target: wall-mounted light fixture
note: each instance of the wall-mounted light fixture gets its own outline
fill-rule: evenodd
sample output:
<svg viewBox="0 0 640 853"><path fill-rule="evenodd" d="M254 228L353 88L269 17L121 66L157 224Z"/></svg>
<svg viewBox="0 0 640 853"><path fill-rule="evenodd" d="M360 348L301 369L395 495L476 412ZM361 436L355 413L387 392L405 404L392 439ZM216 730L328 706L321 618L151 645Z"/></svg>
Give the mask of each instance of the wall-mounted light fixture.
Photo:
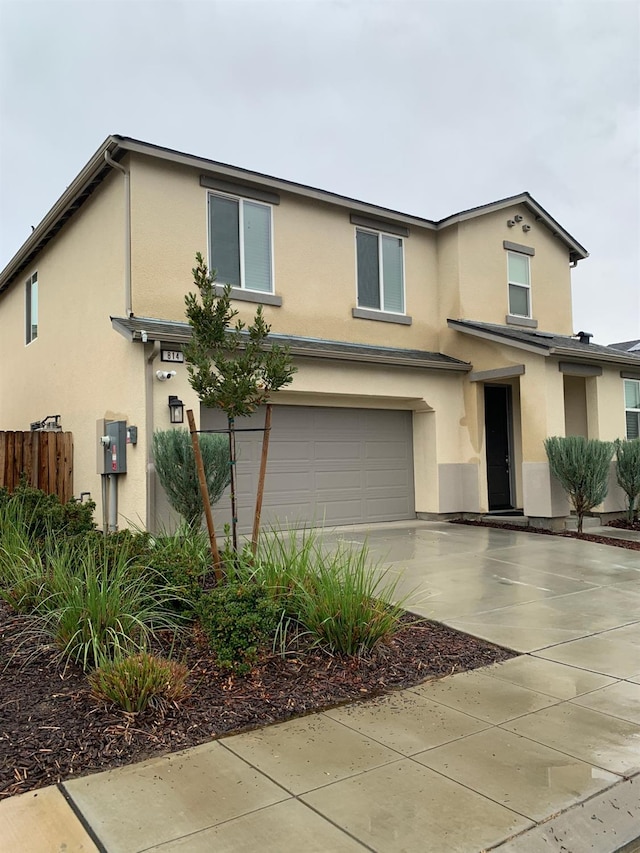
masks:
<svg viewBox="0 0 640 853"><path fill-rule="evenodd" d="M179 399L176 395L169 395L168 400L168 404L170 411L170 422L173 424L180 424L184 422L184 406L183 401Z"/></svg>

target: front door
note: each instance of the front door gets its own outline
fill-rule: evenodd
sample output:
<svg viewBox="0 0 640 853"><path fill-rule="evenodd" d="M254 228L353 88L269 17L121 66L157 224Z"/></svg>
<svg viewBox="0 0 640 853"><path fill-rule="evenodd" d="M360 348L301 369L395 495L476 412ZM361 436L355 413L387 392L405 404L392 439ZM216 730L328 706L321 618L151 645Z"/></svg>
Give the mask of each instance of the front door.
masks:
<svg viewBox="0 0 640 853"><path fill-rule="evenodd" d="M488 492L489 511L512 509L510 461L511 411L511 390L509 386L485 385L485 422Z"/></svg>

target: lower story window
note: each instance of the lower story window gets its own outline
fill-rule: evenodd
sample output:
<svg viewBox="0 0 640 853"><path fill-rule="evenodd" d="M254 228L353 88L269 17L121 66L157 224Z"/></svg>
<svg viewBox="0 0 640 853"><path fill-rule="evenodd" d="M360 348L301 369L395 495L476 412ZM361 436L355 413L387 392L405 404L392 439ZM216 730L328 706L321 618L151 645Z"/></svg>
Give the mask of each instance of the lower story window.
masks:
<svg viewBox="0 0 640 853"><path fill-rule="evenodd" d="M627 439L634 439L640 437L640 380L625 380L624 384L625 396L626 434Z"/></svg>

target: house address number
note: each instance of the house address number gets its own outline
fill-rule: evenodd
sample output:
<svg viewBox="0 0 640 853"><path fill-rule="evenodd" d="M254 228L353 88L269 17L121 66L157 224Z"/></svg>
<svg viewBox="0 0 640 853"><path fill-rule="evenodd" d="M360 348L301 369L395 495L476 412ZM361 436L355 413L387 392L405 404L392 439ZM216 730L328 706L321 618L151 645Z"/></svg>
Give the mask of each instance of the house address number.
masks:
<svg viewBox="0 0 640 853"><path fill-rule="evenodd" d="M161 362L184 363L184 354L182 351L172 350L161 350Z"/></svg>

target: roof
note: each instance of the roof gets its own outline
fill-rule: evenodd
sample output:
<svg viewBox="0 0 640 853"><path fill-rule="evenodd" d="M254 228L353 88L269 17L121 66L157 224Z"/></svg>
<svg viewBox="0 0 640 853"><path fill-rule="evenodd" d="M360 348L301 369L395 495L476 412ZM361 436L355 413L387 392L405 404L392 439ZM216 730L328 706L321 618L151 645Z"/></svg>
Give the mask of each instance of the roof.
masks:
<svg viewBox="0 0 640 853"><path fill-rule="evenodd" d="M610 346L582 342L573 337L535 330L527 330L476 321L447 319L447 324L452 329L499 343L503 343L545 356L561 356L593 363L610 363L640 368L640 354L628 353Z"/></svg>
<svg viewBox="0 0 640 853"><path fill-rule="evenodd" d="M281 346L289 346L292 356L327 358L336 360L375 363L381 365L392 365L466 372L471 369L471 365L466 362L435 352L366 345L270 333L269 340ZM159 341L166 344L174 344L180 346L188 342L191 337L191 328L188 323L168 321L151 318L135 317L111 317L112 327L131 342Z"/></svg>
<svg viewBox="0 0 640 853"><path fill-rule="evenodd" d="M520 204L525 205L535 217L566 245L572 263L588 257L588 252L527 192L463 211L438 221L411 215L320 189L171 149L118 135L109 135L0 274L0 294L28 266L43 248L86 201L112 170L104 156L119 162L128 153L136 153L197 169L233 182L251 182L254 186L296 194L346 208L357 214L363 214L403 225L411 225L436 231L446 228L456 223Z"/></svg>
<svg viewBox="0 0 640 853"><path fill-rule="evenodd" d="M640 339L630 341L614 343L609 344L609 346L615 349L634 352L640 352Z"/></svg>

